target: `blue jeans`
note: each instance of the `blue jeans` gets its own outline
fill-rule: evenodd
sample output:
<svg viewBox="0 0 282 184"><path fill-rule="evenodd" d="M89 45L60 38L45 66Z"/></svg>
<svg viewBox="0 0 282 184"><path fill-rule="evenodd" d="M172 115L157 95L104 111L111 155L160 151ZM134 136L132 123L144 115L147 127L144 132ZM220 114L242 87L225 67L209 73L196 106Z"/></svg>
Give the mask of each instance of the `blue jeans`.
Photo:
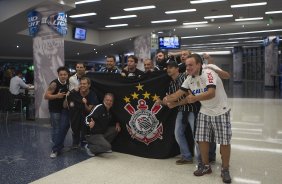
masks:
<svg viewBox="0 0 282 184"><path fill-rule="evenodd" d="M183 117L183 112L181 111L180 110L177 114L175 126L175 132L174 130L176 140L180 148L180 152L181 154L183 159L188 160L192 160L192 155L190 150L189 149L185 134L185 129L186 131L187 124L183 123L182 119ZM195 117L193 112L190 112L188 116L188 121L190 125L192 132L194 132L194 125Z"/></svg>
<svg viewBox="0 0 282 184"><path fill-rule="evenodd" d="M52 129L52 140L53 144L52 151L55 152L59 152L64 146L64 140L67 133L69 129L70 125L69 121L69 117L68 110L63 109L61 113L54 113L50 112L51 123Z"/></svg>

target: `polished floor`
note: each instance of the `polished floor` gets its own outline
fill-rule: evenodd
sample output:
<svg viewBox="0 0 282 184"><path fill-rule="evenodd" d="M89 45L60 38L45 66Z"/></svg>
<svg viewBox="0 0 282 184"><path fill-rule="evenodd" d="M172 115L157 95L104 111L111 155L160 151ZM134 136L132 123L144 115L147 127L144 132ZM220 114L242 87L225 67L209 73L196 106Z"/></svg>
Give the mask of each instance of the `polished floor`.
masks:
<svg viewBox="0 0 282 184"><path fill-rule="evenodd" d="M220 159L219 148L217 151L217 161L212 167L213 173L209 175L201 177L197 177L193 176L193 171L197 168L195 164L179 166L174 164L178 157L163 160L142 158L115 152L91 158L87 156L84 150L70 150L66 149L64 153L56 159L49 159L50 147L50 127L48 123L28 121L20 124L14 116L7 128L1 118L0 137L0 183L3 184L9 183L14 184L34 183L38 184L45 183L65 183L69 184L73 183L118 184L141 184L148 183L157 184L208 183L222 183L220 176ZM256 85L234 84L230 88L226 88L231 106L232 129L233 133L232 144L231 164L230 169L233 183L254 184L276 184L281 183L282 179L282 97L281 92L277 89L269 89L261 88ZM70 145L71 139L69 133L66 141L66 145Z"/></svg>

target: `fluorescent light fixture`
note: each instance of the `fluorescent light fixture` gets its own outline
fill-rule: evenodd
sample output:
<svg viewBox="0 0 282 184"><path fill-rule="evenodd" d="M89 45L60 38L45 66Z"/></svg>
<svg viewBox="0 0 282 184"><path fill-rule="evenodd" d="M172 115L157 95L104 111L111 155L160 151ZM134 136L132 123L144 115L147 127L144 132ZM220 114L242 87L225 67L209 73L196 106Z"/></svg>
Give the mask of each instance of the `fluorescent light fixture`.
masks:
<svg viewBox="0 0 282 184"><path fill-rule="evenodd" d="M209 43L197 44L193 44L190 46L199 46L204 45L202 46L209 45L219 45L232 44L236 44L240 42L216 42L214 43Z"/></svg>
<svg viewBox="0 0 282 184"><path fill-rule="evenodd" d="M197 10L195 9L182 9L184 10L179 10L167 11L164 13L169 14L174 14L181 13L194 12Z"/></svg>
<svg viewBox="0 0 282 184"><path fill-rule="evenodd" d="M191 4L196 4L207 3L211 3L216 2L227 1L225 0L193 0L195 1L190 1Z"/></svg>
<svg viewBox="0 0 282 184"><path fill-rule="evenodd" d="M257 20L261 20L264 18L262 17L254 17L252 18L243 18L235 19L235 21L250 21Z"/></svg>
<svg viewBox="0 0 282 184"><path fill-rule="evenodd" d="M184 25L193 25L206 24L209 22L207 21L202 21L198 22L186 22L182 24Z"/></svg>
<svg viewBox="0 0 282 184"><path fill-rule="evenodd" d="M259 42L263 43L263 40L250 40L248 41L243 41L246 43L255 43Z"/></svg>
<svg viewBox="0 0 282 184"><path fill-rule="evenodd" d="M157 7L155 5L151 5L149 6L143 6L139 7L125 8L124 11L134 11L139 10L152 9Z"/></svg>
<svg viewBox="0 0 282 184"><path fill-rule="evenodd" d="M72 18L76 18L83 17L96 15L97 14L93 12L93 13L77 14L75 15L71 15L68 17Z"/></svg>
<svg viewBox="0 0 282 184"><path fill-rule="evenodd" d="M110 19L120 19L133 18L138 16L136 15L127 15L123 16L120 16L110 17Z"/></svg>
<svg viewBox="0 0 282 184"><path fill-rule="evenodd" d="M270 11L264 13L266 14L277 14L282 13L282 10L278 10L280 11Z"/></svg>
<svg viewBox="0 0 282 184"><path fill-rule="evenodd" d="M84 1L79 1L75 2L75 4L79 4L90 3L99 1L101 0L82 0Z"/></svg>
<svg viewBox="0 0 282 184"><path fill-rule="evenodd" d="M258 6L267 5L267 2L261 2L257 3L251 3L243 4L231 5L231 8L238 8L245 7Z"/></svg>
<svg viewBox="0 0 282 184"><path fill-rule="evenodd" d="M121 27L128 26L128 24L117 24L113 25L106 25L105 27L109 28L116 27Z"/></svg>
<svg viewBox="0 0 282 184"><path fill-rule="evenodd" d="M203 18L205 19L210 19L223 18L233 17L233 15L231 14L229 15L223 15L211 16L207 16Z"/></svg>
<svg viewBox="0 0 282 184"><path fill-rule="evenodd" d="M229 38L226 40L241 40L250 39L259 38L257 37L241 37L239 38ZM233 123L233 122L232 121L232 123Z"/></svg>
<svg viewBox="0 0 282 184"><path fill-rule="evenodd" d="M231 53L231 51L211 51L207 52L196 52L197 54L202 55L205 53L206 53L210 55L230 55Z"/></svg>
<svg viewBox="0 0 282 184"><path fill-rule="evenodd" d="M163 20L151 21L151 23L164 23L171 22L175 22L178 20L174 19L169 19L167 20Z"/></svg>
<svg viewBox="0 0 282 184"><path fill-rule="evenodd" d="M277 29L273 30L267 30L255 31L243 32L227 33L218 34L210 35L204 35L192 36L180 37L183 39L200 38L207 37L221 36L236 35L248 34L263 33L278 32L282 32L282 29Z"/></svg>

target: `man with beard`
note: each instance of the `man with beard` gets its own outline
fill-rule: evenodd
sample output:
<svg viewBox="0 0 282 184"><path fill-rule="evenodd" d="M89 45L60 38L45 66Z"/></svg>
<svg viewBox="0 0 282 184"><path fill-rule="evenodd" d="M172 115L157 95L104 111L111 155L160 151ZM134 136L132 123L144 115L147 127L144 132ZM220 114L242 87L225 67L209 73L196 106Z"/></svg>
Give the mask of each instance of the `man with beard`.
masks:
<svg viewBox="0 0 282 184"><path fill-rule="evenodd" d="M116 64L116 60L115 56L111 55L108 55L106 58L106 63L105 67L102 67L99 71L99 72L108 73L119 73L121 72L117 69Z"/></svg>
<svg viewBox="0 0 282 184"><path fill-rule="evenodd" d="M79 142L81 147L82 147L86 144L85 137L85 136L87 132L87 128L84 123L84 120L87 114L91 111L94 106L98 104L98 100L96 94L92 91L90 90L91 84L91 80L87 77L82 77L80 81L79 89L78 90L74 89L68 94L64 104L66 106L68 106L69 110L73 140L73 147L74 149L79 147Z"/></svg>
<svg viewBox="0 0 282 184"><path fill-rule="evenodd" d="M154 70L158 71L159 70L166 70L166 64L167 58L165 52L161 51L158 51L156 55L156 65L154 69Z"/></svg>

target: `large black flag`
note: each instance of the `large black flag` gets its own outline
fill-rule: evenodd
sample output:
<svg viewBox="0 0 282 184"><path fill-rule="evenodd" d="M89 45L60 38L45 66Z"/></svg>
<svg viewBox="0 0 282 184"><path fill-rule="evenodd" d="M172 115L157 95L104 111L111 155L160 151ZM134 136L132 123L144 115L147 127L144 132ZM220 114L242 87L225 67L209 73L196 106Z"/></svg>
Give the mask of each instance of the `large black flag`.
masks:
<svg viewBox="0 0 282 184"><path fill-rule="evenodd" d="M102 101L104 94L109 92L114 94L115 98L113 111L118 121L121 125L122 130L121 132L113 143L113 150L143 157L154 158L166 158L177 155L180 152L174 136L174 131L176 114L176 110L170 110L166 107L155 103L158 98L163 98L167 91L170 79L165 72L155 72L144 75L141 79L130 79L123 77L118 74L100 73L89 73L86 75L92 79L92 87L101 101Z"/></svg>

